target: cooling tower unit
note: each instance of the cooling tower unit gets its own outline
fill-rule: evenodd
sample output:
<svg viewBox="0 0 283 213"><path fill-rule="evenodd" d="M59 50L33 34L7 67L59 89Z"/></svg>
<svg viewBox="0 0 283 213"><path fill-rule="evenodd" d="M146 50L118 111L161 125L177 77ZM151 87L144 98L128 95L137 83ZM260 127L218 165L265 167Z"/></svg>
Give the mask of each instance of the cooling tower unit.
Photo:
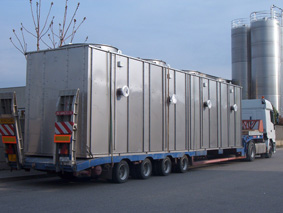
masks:
<svg viewBox="0 0 283 213"><path fill-rule="evenodd" d="M232 38L232 82L243 87L242 92L242 99L250 99L250 92L251 70L251 55L250 32L250 28L247 19L237 19L232 21L232 32L231 30Z"/></svg>
<svg viewBox="0 0 283 213"><path fill-rule="evenodd" d="M279 17L273 13L267 12L255 12L251 14L251 98L260 98L263 96L267 99L271 101L274 107L280 111L280 74L281 52L281 29L280 24Z"/></svg>

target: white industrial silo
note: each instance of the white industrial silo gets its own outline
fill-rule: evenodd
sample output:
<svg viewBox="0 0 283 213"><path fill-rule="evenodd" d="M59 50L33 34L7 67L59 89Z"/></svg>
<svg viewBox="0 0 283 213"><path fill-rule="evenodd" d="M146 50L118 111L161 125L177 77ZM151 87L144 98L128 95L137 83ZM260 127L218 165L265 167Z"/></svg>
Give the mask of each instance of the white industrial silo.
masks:
<svg viewBox="0 0 283 213"><path fill-rule="evenodd" d="M232 21L232 28L231 32L232 36L232 82L243 87L242 94L243 99L250 99L250 92L251 70L251 55L250 32L250 27L247 19L237 19Z"/></svg>
<svg viewBox="0 0 283 213"><path fill-rule="evenodd" d="M274 107L280 111L281 111L280 104L281 100L280 99L280 81L281 77L280 73L281 69L281 33L280 18L276 13L272 12L255 12L251 14L251 98L260 98L263 96L267 99L271 101Z"/></svg>

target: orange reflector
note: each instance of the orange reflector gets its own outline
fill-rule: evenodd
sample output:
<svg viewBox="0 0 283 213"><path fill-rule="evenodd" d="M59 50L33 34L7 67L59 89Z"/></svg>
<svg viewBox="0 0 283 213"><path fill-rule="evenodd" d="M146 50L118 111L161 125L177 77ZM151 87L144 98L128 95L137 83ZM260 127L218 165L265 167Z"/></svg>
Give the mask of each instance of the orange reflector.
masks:
<svg viewBox="0 0 283 213"><path fill-rule="evenodd" d="M54 135L54 143L70 143L71 141L71 135Z"/></svg>
<svg viewBox="0 0 283 213"><path fill-rule="evenodd" d="M0 118L0 124L14 124L15 122L14 118Z"/></svg>
<svg viewBox="0 0 283 213"><path fill-rule="evenodd" d="M2 136L2 142L5 144L16 144L17 143L16 136Z"/></svg>

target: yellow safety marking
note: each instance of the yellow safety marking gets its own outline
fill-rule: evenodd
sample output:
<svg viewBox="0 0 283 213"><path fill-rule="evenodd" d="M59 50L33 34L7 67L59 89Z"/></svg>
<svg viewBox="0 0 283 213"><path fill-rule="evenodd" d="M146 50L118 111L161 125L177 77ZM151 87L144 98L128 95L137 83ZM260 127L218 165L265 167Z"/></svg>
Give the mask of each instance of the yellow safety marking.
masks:
<svg viewBox="0 0 283 213"><path fill-rule="evenodd" d="M0 124L14 124L15 122L14 118L0 118Z"/></svg>
<svg viewBox="0 0 283 213"><path fill-rule="evenodd" d="M8 161L11 162L16 162L17 160L16 154L8 154Z"/></svg>
<svg viewBox="0 0 283 213"><path fill-rule="evenodd" d="M17 143L16 136L2 136L2 142L5 144L16 144Z"/></svg>
<svg viewBox="0 0 283 213"><path fill-rule="evenodd" d="M54 135L54 143L70 143L71 139L71 135Z"/></svg>

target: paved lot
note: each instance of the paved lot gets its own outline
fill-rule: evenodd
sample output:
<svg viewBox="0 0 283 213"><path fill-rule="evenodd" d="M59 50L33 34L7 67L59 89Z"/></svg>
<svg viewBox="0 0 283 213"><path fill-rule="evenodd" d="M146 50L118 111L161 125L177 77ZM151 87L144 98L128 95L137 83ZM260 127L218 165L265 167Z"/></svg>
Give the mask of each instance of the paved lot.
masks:
<svg viewBox="0 0 283 213"><path fill-rule="evenodd" d="M195 168L184 174L172 174L167 177L162 177L154 176L147 180L136 180L132 179L124 184L113 184L106 181L94 181L82 180L74 182L67 182L55 177L37 174L27 176L24 174L19 177L14 173L14 177L1 177L6 172L0 171L0 202L1 212L113 212L212 212L282 212L283 206L283 186L282 182L283 178L283 149L279 149L272 159L257 159L253 162L241 162L241 161L217 164L199 168Z"/></svg>

